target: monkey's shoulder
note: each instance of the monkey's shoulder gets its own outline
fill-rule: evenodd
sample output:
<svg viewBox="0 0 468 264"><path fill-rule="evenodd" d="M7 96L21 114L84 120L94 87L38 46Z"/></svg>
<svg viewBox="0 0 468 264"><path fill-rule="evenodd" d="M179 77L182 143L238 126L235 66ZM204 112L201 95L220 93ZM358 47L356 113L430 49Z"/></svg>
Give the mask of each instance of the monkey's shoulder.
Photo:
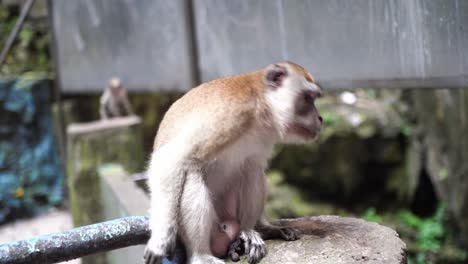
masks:
<svg viewBox="0 0 468 264"><path fill-rule="evenodd" d="M249 73L236 75L217 79L210 81L199 86L193 89L193 92L203 94L207 93L213 96L218 96L222 97L222 99L240 102L248 102L254 98L257 98L263 91L264 86L261 75L257 72L252 72L254 73Z"/></svg>
<svg viewBox="0 0 468 264"><path fill-rule="evenodd" d="M258 92L258 83L251 81L251 79L245 76L233 77L218 79L202 84L190 90L172 105L165 116L174 116L178 119L188 116L199 115L201 118L209 116L211 117L226 118L234 117L240 115L253 114L257 105L258 99L260 96Z"/></svg>

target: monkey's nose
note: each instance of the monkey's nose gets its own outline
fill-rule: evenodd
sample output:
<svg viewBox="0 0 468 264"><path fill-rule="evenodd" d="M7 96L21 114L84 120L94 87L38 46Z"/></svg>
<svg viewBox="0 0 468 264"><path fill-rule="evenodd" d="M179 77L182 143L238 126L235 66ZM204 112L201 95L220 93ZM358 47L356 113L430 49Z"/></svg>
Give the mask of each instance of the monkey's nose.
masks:
<svg viewBox="0 0 468 264"><path fill-rule="evenodd" d="M314 97L314 99L322 97L322 92L319 90L314 90L310 91L310 97L311 95L313 99Z"/></svg>
<svg viewBox="0 0 468 264"><path fill-rule="evenodd" d="M321 124L323 123L323 119L319 114L318 118Z"/></svg>

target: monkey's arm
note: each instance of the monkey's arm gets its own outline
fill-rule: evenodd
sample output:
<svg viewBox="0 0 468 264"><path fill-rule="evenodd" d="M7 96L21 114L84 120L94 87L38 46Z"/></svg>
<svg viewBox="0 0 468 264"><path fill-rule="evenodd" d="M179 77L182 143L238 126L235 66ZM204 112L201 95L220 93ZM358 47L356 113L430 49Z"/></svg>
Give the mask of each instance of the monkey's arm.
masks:
<svg viewBox="0 0 468 264"><path fill-rule="evenodd" d="M132 115L134 114L130 103L129 101L127 92L126 91L123 97L122 103L124 108L124 111L125 115Z"/></svg>
<svg viewBox="0 0 468 264"><path fill-rule="evenodd" d="M107 119L111 116L108 115L108 110L106 109L108 102L110 99L110 95L107 89L106 89L100 98L100 104L99 111L101 119Z"/></svg>
<svg viewBox="0 0 468 264"><path fill-rule="evenodd" d="M109 118L106 113L105 109L104 109L105 107L101 105L100 108L99 112L100 114L101 119L107 119Z"/></svg>

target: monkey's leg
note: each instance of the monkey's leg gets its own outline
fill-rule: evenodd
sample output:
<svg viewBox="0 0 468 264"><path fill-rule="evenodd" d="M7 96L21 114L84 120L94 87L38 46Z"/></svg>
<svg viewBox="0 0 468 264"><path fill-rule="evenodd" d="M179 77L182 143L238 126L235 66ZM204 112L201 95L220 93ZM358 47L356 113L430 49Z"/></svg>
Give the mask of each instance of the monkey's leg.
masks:
<svg viewBox="0 0 468 264"><path fill-rule="evenodd" d="M229 249L228 254L232 260L236 261L239 253L248 255L248 263L256 263L262 259L266 254L266 248L263 240L259 233L254 230L254 227L262 214L264 206L266 194L266 183L262 168L256 165L257 163L253 162L249 162L244 169L244 173L240 182L239 191L239 217L241 228L241 232L237 241L233 242Z"/></svg>
<svg viewBox="0 0 468 264"><path fill-rule="evenodd" d="M171 146L163 147L152 155L148 171L149 180L148 181L151 192L151 205L149 226L151 230L151 235L144 253L144 262L147 264L161 264L164 257L172 256L175 249L179 218L180 196L182 192L186 176L189 167L177 158L180 156L170 152Z"/></svg>
<svg viewBox="0 0 468 264"><path fill-rule="evenodd" d="M186 182L182 196L181 205L181 227L180 234L187 251L187 258L191 264L199 263L208 264L223 264L223 261L213 256L210 247L210 242L212 229L217 222L217 216L212 201L211 193L206 185L201 172L198 171L187 175Z"/></svg>

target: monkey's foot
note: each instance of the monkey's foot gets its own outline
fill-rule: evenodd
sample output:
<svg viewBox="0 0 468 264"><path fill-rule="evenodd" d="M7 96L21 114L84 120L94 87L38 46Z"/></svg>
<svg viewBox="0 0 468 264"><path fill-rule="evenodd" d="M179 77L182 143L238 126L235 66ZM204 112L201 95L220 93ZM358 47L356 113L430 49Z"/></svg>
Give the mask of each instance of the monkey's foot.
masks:
<svg viewBox="0 0 468 264"><path fill-rule="evenodd" d="M244 254L243 242L242 241L240 238L238 238L230 244L228 249L227 256L227 257L231 259L232 261L237 262L240 260L240 256Z"/></svg>
<svg viewBox="0 0 468 264"><path fill-rule="evenodd" d="M163 255L154 253L151 249L148 248L148 245L145 249L144 253L143 260L145 264L161 264L163 260L164 256Z"/></svg>
<svg viewBox="0 0 468 264"><path fill-rule="evenodd" d="M161 241L161 239L158 240L152 237L151 237L145 249L143 259L145 264L161 264L163 260L164 257L172 258L174 254L175 248L175 240L172 239ZM161 242L159 243L155 242L157 241Z"/></svg>
<svg viewBox="0 0 468 264"><path fill-rule="evenodd" d="M266 254L266 247L264 242L259 233L253 230L243 231L239 234L239 238L230 245L228 252L228 257L234 261L238 261L240 255L247 255L248 261L249 264L253 264L259 262Z"/></svg>

